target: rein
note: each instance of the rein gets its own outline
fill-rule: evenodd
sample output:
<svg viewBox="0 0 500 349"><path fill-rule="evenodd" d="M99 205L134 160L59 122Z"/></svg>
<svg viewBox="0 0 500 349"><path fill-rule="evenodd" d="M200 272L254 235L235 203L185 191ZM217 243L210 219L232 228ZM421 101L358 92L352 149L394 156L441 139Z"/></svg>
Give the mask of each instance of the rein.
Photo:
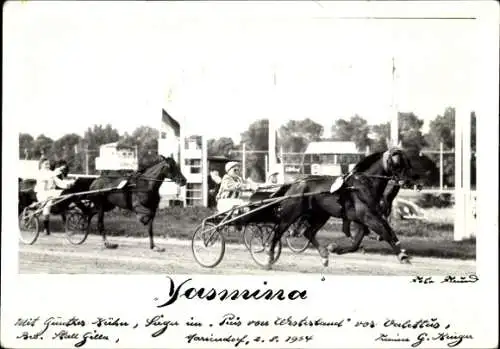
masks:
<svg viewBox="0 0 500 349"><path fill-rule="evenodd" d="M137 178L145 179L145 180L158 182L173 181L167 179L161 180L151 177L145 176L141 174L133 174L128 176L112 175L101 175L95 179L102 177L100 178L109 178L114 179L119 178L130 179L135 176L137 176Z"/></svg>

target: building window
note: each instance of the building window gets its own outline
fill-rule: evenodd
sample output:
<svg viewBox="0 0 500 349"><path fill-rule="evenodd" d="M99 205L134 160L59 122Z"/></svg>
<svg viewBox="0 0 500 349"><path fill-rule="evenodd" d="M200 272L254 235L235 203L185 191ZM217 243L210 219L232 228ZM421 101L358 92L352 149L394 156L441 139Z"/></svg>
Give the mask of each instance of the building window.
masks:
<svg viewBox="0 0 500 349"><path fill-rule="evenodd" d="M202 146L202 140L201 136L192 136L185 138L184 143L184 145L185 149L194 150L201 150Z"/></svg>
<svg viewBox="0 0 500 349"><path fill-rule="evenodd" d="M201 160L199 159L185 159L185 165L188 166L201 166Z"/></svg>
<svg viewBox="0 0 500 349"><path fill-rule="evenodd" d="M189 172L194 174L201 173L201 160L199 159L185 159L185 165L189 167Z"/></svg>

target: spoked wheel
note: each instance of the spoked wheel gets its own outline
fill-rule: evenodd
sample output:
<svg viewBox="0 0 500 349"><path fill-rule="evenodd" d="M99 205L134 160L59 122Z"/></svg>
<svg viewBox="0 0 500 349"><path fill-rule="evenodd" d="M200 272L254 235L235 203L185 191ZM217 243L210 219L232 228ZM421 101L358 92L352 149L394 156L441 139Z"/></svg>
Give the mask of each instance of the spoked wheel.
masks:
<svg viewBox="0 0 500 349"><path fill-rule="evenodd" d="M19 236L22 243L31 245L35 243L38 238L40 234L40 222L38 216L35 212L35 210L29 208L25 208L19 216L19 232L20 232Z"/></svg>
<svg viewBox="0 0 500 349"><path fill-rule="evenodd" d="M218 265L223 259L225 251L225 240L223 234L224 229L222 227L215 229L216 225L212 223L206 222L204 226L200 225L196 230L192 238L192 249L193 255L198 264L204 267L212 268Z"/></svg>
<svg viewBox="0 0 500 349"><path fill-rule="evenodd" d="M257 264L263 267L268 267L268 259L272 238L274 235L274 227L268 226L255 226L259 229L255 229L250 239L249 246L250 252L253 259ZM279 258L281 254L282 246L281 240L278 240L274 253L274 258L271 263L272 264L276 263Z"/></svg>
<svg viewBox="0 0 500 349"><path fill-rule="evenodd" d="M249 224L244 227L243 236L245 246L249 251L250 249L250 242L253 235L260 232L261 228L258 225L254 224Z"/></svg>
<svg viewBox="0 0 500 349"><path fill-rule="evenodd" d="M90 230L90 218L79 211L73 210L68 213L65 226L66 238L71 244L78 245L82 244L87 238Z"/></svg>
<svg viewBox="0 0 500 349"><path fill-rule="evenodd" d="M303 252L310 246L310 241L305 237L303 233L306 228L306 226L303 222L299 221L299 222L292 224L289 229L286 233L286 241L288 246L293 252L298 254Z"/></svg>

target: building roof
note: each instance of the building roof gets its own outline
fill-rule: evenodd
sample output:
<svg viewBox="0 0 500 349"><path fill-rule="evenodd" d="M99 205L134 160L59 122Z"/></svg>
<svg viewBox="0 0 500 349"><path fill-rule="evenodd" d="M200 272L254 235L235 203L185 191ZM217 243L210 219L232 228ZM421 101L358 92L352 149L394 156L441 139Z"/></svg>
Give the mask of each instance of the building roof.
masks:
<svg viewBox="0 0 500 349"><path fill-rule="evenodd" d="M116 147L118 144L118 142L114 142L110 143L103 144L99 147L111 147L109 148Z"/></svg>
<svg viewBox="0 0 500 349"><path fill-rule="evenodd" d="M224 156L207 156L207 160L209 161L218 162L227 162L232 160Z"/></svg>
<svg viewBox="0 0 500 349"><path fill-rule="evenodd" d="M162 110L162 121L168 125L173 129L174 129L175 136L178 137L180 136L180 124L170 115L163 109Z"/></svg>
<svg viewBox="0 0 500 349"><path fill-rule="evenodd" d="M310 142L305 152L307 154L348 154L359 153L354 142L346 141L321 141L317 142Z"/></svg>

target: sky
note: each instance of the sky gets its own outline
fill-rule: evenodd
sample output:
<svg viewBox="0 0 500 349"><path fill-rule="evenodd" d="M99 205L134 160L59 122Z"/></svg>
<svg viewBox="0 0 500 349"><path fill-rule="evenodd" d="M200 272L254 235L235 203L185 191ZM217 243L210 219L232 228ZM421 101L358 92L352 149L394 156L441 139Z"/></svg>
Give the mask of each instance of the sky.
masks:
<svg viewBox="0 0 500 349"><path fill-rule="evenodd" d="M4 9L4 86L5 110L21 132L57 138L71 132L82 134L90 125L110 123L121 132L130 131L141 125L159 126L162 107L182 123L187 133L199 133L212 137L230 136L237 141L250 122L260 118L272 118L279 124L291 119L310 118L323 125L327 132L337 118L348 118L356 113L373 123L390 121L392 97L400 111L412 111L427 122L450 106L466 105L474 109L475 91L471 86L478 67L476 23L470 20L422 20L344 19L339 15L388 14L387 8L356 8L338 3L308 1L276 4L268 2L230 4L172 2L168 3L125 2L25 2L10 2ZM392 79L392 56L396 64L396 80Z"/></svg>

